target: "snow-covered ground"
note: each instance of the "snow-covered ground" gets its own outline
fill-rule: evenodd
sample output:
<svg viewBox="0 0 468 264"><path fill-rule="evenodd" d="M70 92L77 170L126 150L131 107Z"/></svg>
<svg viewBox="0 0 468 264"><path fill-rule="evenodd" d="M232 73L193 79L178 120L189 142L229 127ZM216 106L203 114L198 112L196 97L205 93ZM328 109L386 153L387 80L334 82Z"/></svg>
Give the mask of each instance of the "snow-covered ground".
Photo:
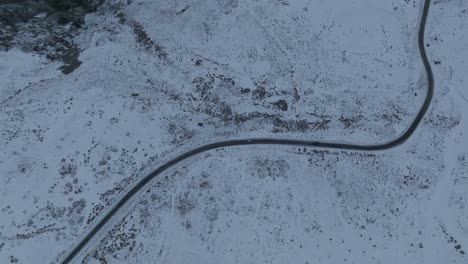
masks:
<svg viewBox="0 0 468 264"><path fill-rule="evenodd" d="M213 1L152 1L134 0L124 4L120 1L107 1L98 11L87 16L85 25L75 40L81 50L81 66L67 76L57 70L60 66L41 57L13 49L0 54L0 196L0 262L45 263L54 261L76 243L107 207L133 183L170 157L193 146L220 139L255 136L312 139L368 144L387 141L398 136L413 119L425 96L425 74L417 51L416 37L422 1L357 0L353 1ZM80 256L91 262L105 259L111 263L153 263L154 258L163 263L297 263L464 263L468 261L468 135L468 97L466 61L468 57L468 4L462 0L433 1L426 31L427 50L435 75L435 99L422 125L405 145L388 151L371 153L273 147L238 147L214 151L193 158L181 168L174 169L114 217L112 231L100 234L105 240L95 243Z"/></svg>

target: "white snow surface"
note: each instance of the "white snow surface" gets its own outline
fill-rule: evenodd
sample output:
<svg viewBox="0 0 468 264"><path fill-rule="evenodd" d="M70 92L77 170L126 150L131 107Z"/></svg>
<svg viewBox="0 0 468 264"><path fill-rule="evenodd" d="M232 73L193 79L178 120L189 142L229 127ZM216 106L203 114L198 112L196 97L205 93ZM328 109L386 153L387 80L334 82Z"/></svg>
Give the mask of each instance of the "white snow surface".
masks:
<svg viewBox="0 0 468 264"><path fill-rule="evenodd" d="M57 263L130 186L170 157L201 144L223 139L253 137L295 138L370 144L388 141L398 136L414 118L425 97L426 80L416 43L418 24L422 1L353 0L349 1L296 0L116 1L108 0L98 11L87 16L85 26L75 40L81 49L81 66L68 76L58 70L60 65L14 49L0 55L0 263ZM192 158L157 179L118 213L81 254L75 263L181 263L468 263L468 66L468 3L463 0L433 0L426 30L427 52L434 71L435 83L434 100L425 119L410 140L401 146L388 151L360 152L276 146L235 147L211 151Z"/></svg>

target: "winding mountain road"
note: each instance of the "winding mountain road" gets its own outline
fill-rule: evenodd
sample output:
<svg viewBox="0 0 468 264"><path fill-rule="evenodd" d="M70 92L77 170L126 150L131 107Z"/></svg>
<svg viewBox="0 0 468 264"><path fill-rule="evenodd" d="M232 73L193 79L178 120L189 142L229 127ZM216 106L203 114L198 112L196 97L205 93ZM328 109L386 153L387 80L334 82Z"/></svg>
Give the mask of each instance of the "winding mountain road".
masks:
<svg viewBox="0 0 468 264"><path fill-rule="evenodd" d="M421 59L426 72L427 82L427 93L424 102L416 116L412 122L400 136L390 141L379 144L371 145L366 145L307 140L259 138L228 140L215 142L197 147L181 154L161 165L155 170L135 184L98 222L89 232L66 256L61 263L66 264L71 262L90 241L123 206L146 185L152 180L163 173L170 168L187 159L193 156L210 150L227 147L249 145L284 145L308 147L361 151L376 151L389 149L400 145L410 138L421 122L428 109L433 97L434 87L434 79L432 70L426 52L424 42L426 23L431 3L431 0L424 0L423 8L419 23L418 40L418 47Z"/></svg>

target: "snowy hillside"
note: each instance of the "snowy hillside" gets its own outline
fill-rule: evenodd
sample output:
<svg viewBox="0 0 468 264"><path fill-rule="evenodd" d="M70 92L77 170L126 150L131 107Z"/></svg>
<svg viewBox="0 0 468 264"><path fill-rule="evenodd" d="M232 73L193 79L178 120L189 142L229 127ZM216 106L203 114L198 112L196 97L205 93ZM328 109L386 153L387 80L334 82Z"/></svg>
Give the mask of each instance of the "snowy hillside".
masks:
<svg viewBox="0 0 468 264"><path fill-rule="evenodd" d="M382 0L325 1L319 0L208 0L158 1L150 0L116 1L82 1L85 5L55 6L46 1L0 1L0 249L0 263L59 263L130 188L164 162L193 147L220 140L261 137L312 140L372 145L394 140L412 123L426 97L428 83L417 40L424 1ZM79 254L74 263L468 263L468 67L468 2L461 0L432 0L425 30L425 47L434 73L435 91L429 110L410 140L397 147L380 151L348 151L332 149L283 146L247 146L223 148L193 156L155 179L112 217ZM14 14L28 4L32 7L13 20Z"/></svg>

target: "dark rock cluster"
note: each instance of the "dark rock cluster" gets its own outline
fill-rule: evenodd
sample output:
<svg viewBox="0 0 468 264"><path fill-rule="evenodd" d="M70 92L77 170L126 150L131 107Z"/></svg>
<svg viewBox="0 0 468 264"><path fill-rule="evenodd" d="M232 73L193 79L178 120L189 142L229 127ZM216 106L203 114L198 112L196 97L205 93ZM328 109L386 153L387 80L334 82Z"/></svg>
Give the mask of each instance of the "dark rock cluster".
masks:
<svg viewBox="0 0 468 264"><path fill-rule="evenodd" d="M68 74L78 67L81 63L78 59L80 51L73 41L73 38L81 27L84 21L84 17L86 13L95 11L102 4L103 0L2 0L0 3L0 50L7 51L13 48L17 48L25 52L29 52L44 55L51 61L59 61L64 63L61 69L63 73Z"/></svg>

